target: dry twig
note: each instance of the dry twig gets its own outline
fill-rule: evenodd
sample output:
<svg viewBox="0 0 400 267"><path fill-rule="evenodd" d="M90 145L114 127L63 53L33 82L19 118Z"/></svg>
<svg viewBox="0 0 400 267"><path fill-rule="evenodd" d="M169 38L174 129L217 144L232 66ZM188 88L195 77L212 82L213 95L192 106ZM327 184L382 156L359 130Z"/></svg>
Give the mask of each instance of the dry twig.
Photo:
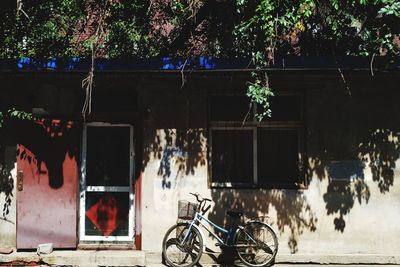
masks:
<svg viewBox="0 0 400 267"><path fill-rule="evenodd" d="M16 15L19 16L20 11L25 17L29 19L29 17L25 11L24 11L22 7L23 7L23 5L22 0L16 0Z"/></svg>
<svg viewBox="0 0 400 267"><path fill-rule="evenodd" d="M105 27L105 21L107 14L107 6L108 2L107 0L100 13L95 33L94 34L94 38L91 47L91 65L90 70L86 78L82 80L82 89L84 89L86 95L84 104L82 110L82 115L85 120L86 115L91 114L92 110L92 94L94 82L95 60L97 56L98 52L101 42L103 42L105 38L103 38L106 34L104 27Z"/></svg>
<svg viewBox="0 0 400 267"><path fill-rule="evenodd" d="M186 65L188 61L188 59L186 59L182 67L181 72L181 81L182 81L181 85L181 89L184 87L186 79L185 78L184 73Z"/></svg>
<svg viewBox="0 0 400 267"><path fill-rule="evenodd" d="M343 82L345 86L350 97L352 97L351 89L350 88L341 69L340 67L337 67L338 71L341 76Z"/></svg>
<svg viewBox="0 0 400 267"><path fill-rule="evenodd" d="M373 63L375 56L375 52L372 56L370 63L370 67L371 75L374 76Z"/></svg>

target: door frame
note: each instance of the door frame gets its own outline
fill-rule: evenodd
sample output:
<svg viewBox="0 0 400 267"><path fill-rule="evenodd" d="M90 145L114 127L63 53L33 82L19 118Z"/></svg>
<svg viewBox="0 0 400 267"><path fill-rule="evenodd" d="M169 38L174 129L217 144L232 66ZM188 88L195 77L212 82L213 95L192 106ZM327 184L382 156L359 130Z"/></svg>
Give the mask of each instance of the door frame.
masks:
<svg viewBox="0 0 400 267"><path fill-rule="evenodd" d="M134 147L133 140L134 132L133 125L129 124L116 124L101 122L91 122L83 124L82 149L81 174L79 185L79 204L79 241L101 241L110 242L117 241L134 242L135 203L135 199L133 187L134 167L135 169L134 160ZM86 186L86 169L87 147L87 127L128 127L130 130L130 156L129 186ZM86 208L86 192L129 192L128 232L128 236L91 236L85 234Z"/></svg>

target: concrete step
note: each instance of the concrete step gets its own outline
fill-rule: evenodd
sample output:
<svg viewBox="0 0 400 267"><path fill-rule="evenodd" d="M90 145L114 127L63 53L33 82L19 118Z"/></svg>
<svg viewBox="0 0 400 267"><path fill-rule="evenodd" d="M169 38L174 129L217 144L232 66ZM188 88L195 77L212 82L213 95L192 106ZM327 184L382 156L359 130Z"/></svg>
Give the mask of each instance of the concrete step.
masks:
<svg viewBox="0 0 400 267"><path fill-rule="evenodd" d="M308 264L312 263L319 264L332 264L343 265L354 264L377 265L393 265L400 266L400 254L396 255L370 254L319 254L283 254L278 252L275 261L276 264ZM238 266L242 265L238 259L233 259L234 255L231 254L223 255L216 253L214 254L203 254L200 261L201 265L210 265L214 264L231 265L233 263ZM161 253L153 252L146 252L146 266L161 264Z"/></svg>
<svg viewBox="0 0 400 267"><path fill-rule="evenodd" d="M22 262L20 264L36 262L35 263L60 266L145 266L145 252L136 250L125 250L121 251L115 250L112 251L108 250L94 251L79 250L75 251L54 251L50 254L47 255L43 254L39 256L36 252L16 252L6 255L0 255L0 265L3 263Z"/></svg>
<svg viewBox="0 0 400 267"><path fill-rule="evenodd" d="M162 266L161 256L161 252L149 252L134 250L91 250L59 251L57 250L47 255L37 255L36 252L14 252L10 254L0 254L0 266L8 266L12 263L19 263L18 266L24 266L33 263L45 266L51 265L54 266L90 267L107 266L140 266L153 267ZM346 264L395 265L400 266L400 255L362 254L356 254L332 255L326 254L322 255L290 254L282 254L278 253L275 263L278 264L335 264L339 265ZM201 258L200 264L204 266L231 266L235 264L242 266L239 261L233 259L233 255L222 255L217 253L213 254L203 254Z"/></svg>

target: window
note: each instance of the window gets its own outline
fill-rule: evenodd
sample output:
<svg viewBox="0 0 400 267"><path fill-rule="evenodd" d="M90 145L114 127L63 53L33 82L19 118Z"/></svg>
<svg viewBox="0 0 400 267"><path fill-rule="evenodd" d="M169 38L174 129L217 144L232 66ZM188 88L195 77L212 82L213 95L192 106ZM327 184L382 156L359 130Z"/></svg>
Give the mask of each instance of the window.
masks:
<svg viewBox="0 0 400 267"><path fill-rule="evenodd" d="M243 121L247 113L251 119L257 108L249 106L249 99L243 95L224 95L210 96L209 101L210 133L210 174L212 187L285 188L295 188L305 183L305 178L302 172L303 136L302 94L287 94L276 95L271 101L272 117L266 118L261 122L250 120Z"/></svg>

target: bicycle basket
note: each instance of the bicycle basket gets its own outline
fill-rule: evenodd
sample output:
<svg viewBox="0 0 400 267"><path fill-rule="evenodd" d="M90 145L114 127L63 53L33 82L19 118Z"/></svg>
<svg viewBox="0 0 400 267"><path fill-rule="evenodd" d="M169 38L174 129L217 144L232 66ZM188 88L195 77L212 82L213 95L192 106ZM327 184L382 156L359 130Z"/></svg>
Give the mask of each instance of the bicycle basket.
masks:
<svg viewBox="0 0 400 267"><path fill-rule="evenodd" d="M198 204L196 204L186 201L181 200L179 201L178 202L178 219L189 220L193 219L197 210L198 210Z"/></svg>

